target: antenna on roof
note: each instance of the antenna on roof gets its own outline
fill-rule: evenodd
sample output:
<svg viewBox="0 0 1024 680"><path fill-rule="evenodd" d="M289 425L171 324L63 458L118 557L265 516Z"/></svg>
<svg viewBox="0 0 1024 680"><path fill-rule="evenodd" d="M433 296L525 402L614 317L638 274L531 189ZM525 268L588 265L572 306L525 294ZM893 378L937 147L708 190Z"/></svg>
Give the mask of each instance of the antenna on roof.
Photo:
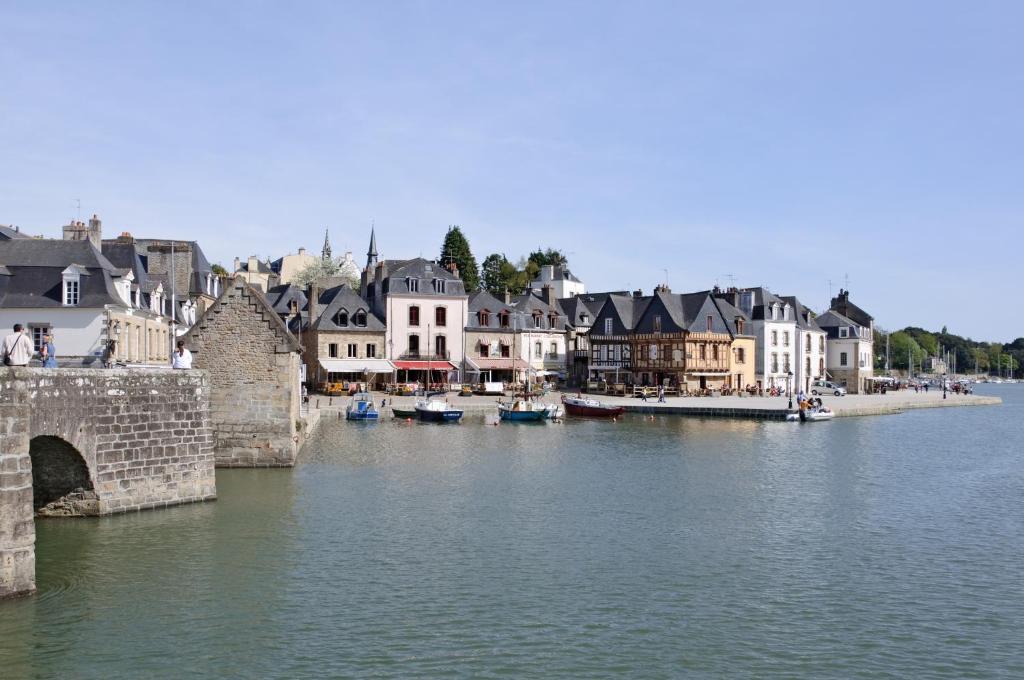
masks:
<svg viewBox="0 0 1024 680"><path fill-rule="evenodd" d="M848 274L844 274L845 290L849 291L849 278Z"/></svg>
<svg viewBox="0 0 1024 680"><path fill-rule="evenodd" d="M729 273L730 274L723 275L729 280L730 284L730 287L735 287L735 277L733 274Z"/></svg>
<svg viewBox="0 0 1024 680"><path fill-rule="evenodd" d="M80 222L81 214L81 203L80 199L75 199L77 206L77 218Z"/></svg>
<svg viewBox="0 0 1024 680"><path fill-rule="evenodd" d="M831 301L832 297L832 282L830 278L828 281L829 300Z"/></svg>

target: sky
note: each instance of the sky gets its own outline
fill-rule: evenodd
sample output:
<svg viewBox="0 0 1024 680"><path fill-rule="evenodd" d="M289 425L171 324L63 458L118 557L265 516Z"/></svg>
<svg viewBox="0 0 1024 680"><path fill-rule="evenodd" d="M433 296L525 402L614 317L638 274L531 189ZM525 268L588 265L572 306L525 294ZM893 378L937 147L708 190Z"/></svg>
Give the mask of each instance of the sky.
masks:
<svg viewBox="0 0 1024 680"><path fill-rule="evenodd" d="M628 2L153 2L1 2L0 10L0 223L56 238L69 219L99 214L106 234L197 239L211 261L230 266L235 256L277 257L302 247L319 252L327 228L336 255L349 249L362 264L372 223L383 258L437 257L447 225L461 225L479 262L494 251L515 259L538 247L560 248L591 291L651 288L665 280L676 293L730 285L765 285L821 311L841 286L886 329L914 325L1002 342L1024 335L1015 264L1021 260L1024 138L1024 4L1013 2Z"/></svg>

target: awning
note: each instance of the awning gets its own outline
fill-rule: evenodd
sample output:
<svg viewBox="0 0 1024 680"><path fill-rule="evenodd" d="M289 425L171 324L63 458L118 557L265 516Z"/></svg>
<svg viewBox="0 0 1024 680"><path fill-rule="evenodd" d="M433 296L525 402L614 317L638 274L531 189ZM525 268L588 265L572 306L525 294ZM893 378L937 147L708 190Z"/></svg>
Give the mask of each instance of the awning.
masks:
<svg viewBox="0 0 1024 680"><path fill-rule="evenodd" d="M559 371L547 370L538 370L533 373L538 376L542 376L559 375Z"/></svg>
<svg viewBox="0 0 1024 680"><path fill-rule="evenodd" d="M360 374L393 373L394 367L391 362L384 359L320 359L319 363L324 370L335 373L356 373Z"/></svg>
<svg viewBox="0 0 1024 680"><path fill-rule="evenodd" d="M511 370L515 369L522 370L527 368L528 364L524 361L520 359L504 358L476 358L472 361L480 368L486 370Z"/></svg>
<svg viewBox="0 0 1024 680"><path fill-rule="evenodd" d="M413 360L397 360L392 363L396 369L407 370L448 370L458 368L454 364L449 361L435 361Z"/></svg>
<svg viewBox="0 0 1024 680"><path fill-rule="evenodd" d="M728 372L689 372L685 373L686 376L707 377L726 377L729 375Z"/></svg>
<svg viewBox="0 0 1024 680"><path fill-rule="evenodd" d="M480 367L468 356L463 359L467 367L466 372L469 373L477 373L477 374L481 372Z"/></svg>

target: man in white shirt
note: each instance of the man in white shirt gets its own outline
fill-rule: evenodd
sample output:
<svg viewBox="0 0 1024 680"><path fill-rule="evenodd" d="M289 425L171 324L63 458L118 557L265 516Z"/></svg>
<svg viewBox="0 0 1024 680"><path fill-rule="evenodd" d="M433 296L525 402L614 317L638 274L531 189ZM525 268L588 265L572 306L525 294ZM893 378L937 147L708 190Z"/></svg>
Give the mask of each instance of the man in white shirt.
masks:
<svg viewBox="0 0 1024 680"><path fill-rule="evenodd" d="M34 351L32 342L24 332L21 324L15 324L13 328L13 333L5 337L2 346L2 354L4 365L13 366L27 366L31 358Z"/></svg>
<svg viewBox="0 0 1024 680"><path fill-rule="evenodd" d="M179 340L177 343L177 348L172 355L172 368L175 369L188 370L192 368L192 354L184 345L184 341Z"/></svg>

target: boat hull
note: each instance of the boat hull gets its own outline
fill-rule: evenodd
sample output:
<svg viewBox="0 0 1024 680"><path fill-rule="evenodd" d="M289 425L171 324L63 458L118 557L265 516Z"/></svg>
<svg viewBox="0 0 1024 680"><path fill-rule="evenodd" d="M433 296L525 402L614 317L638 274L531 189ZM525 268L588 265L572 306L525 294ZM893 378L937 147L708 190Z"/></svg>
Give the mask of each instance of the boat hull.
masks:
<svg viewBox="0 0 1024 680"><path fill-rule="evenodd" d="M456 409L436 410L416 408L416 412L422 422L457 422L463 417L463 411Z"/></svg>
<svg viewBox="0 0 1024 680"><path fill-rule="evenodd" d="M346 414L346 419L353 421L374 421L378 420L379 416L378 412L374 411L359 412L353 411L348 411Z"/></svg>
<svg viewBox="0 0 1024 680"><path fill-rule="evenodd" d="M514 411L506 409L499 409L499 415L501 420L513 422L532 422L545 420L548 416L547 411L543 410L533 411Z"/></svg>
<svg viewBox="0 0 1024 680"><path fill-rule="evenodd" d="M619 416L625 412L625 408L620 406L594 405L579 404L567 399L563 399L563 404L567 413L570 415L578 417L611 418Z"/></svg>
<svg viewBox="0 0 1024 680"><path fill-rule="evenodd" d="M399 418L414 418L418 415L416 409L403 409L392 407L392 412L394 417Z"/></svg>

